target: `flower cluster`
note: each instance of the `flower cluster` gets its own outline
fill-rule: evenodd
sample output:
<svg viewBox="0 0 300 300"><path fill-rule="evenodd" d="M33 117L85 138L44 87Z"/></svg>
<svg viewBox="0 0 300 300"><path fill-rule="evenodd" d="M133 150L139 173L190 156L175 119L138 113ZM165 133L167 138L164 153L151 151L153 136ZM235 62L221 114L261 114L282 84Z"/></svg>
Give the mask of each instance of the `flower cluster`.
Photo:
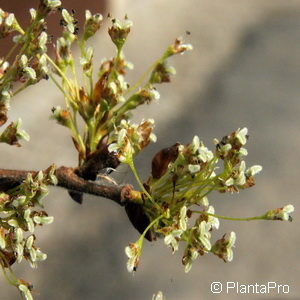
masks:
<svg viewBox="0 0 300 300"><path fill-rule="evenodd" d="M150 118L149 120L143 121L138 125L132 124L128 121L122 120L120 124L115 133L116 138L116 142L109 145L108 150L111 152L115 152L120 162L127 162L132 161L133 157L140 151L148 145L150 141L156 142L156 136L152 133L154 121Z"/></svg>
<svg viewBox="0 0 300 300"><path fill-rule="evenodd" d="M9 191L0 193L0 210L1 214L0 227L0 263L5 274L7 268L11 273L11 277L10 281L13 285L18 286L23 293L29 293L28 284L24 281L16 279L12 272L10 266L16 262L20 263L23 259L27 260L32 268L36 268L39 261L43 261L48 257L36 245L36 236L34 233L35 227L49 224L53 222L53 217L49 216L43 208L42 200L48 193L47 185L52 184L56 184L57 180L54 174L55 170L54 166L50 166L47 170L38 172L34 177L30 172L22 184ZM43 209L37 209L38 206Z"/></svg>
<svg viewBox="0 0 300 300"><path fill-rule="evenodd" d="M121 162L125 160L123 153L136 153L145 147L154 137L152 130L153 121L142 122L139 126L129 124L130 112L141 105L150 103L154 100L159 99L159 94L154 85L170 81L170 76L176 72L172 67L167 66L167 57L192 49L190 45L183 44L178 38L151 67L135 84L131 85L125 81L126 70L133 68L132 64L126 61L122 50L132 27L132 23L126 16L124 20L112 19L112 24L107 31L116 47L116 55L110 59L104 59L100 66L96 81L93 75L93 49L87 45L87 40L94 35L101 26L103 18L100 14L93 15L86 10L86 19L81 40L76 34L76 21L72 15L62 8L62 23L64 30L62 37L58 39L56 49L55 72L61 79L60 89L64 92L67 108L58 107L53 109L53 117L60 124L67 127L71 130L74 144L79 153L80 165L85 162L100 148L104 145L109 146L110 151L117 151ZM80 63L84 77L83 86L79 86L72 53L71 46L77 40L81 51ZM78 114L82 119L85 125L82 131L77 124ZM70 72L75 77L69 79Z"/></svg>
<svg viewBox="0 0 300 300"><path fill-rule="evenodd" d="M0 38L2 38L6 37L12 33L13 32L20 32L21 30L21 28L16 19L13 13L9 13L4 11L0 8Z"/></svg>
<svg viewBox="0 0 300 300"><path fill-rule="evenodd" d="M46 27L45 19L48 14L60 5L60 1L41 0L38 10L30 9L31 20L29 25L26 30L22 29L15 17L14 14L6 12L0 9L0 39L11 37L15 44L11 51L3 58L0 59L0 127L7 121L7 113L9 109L9 100L15 95L29 86L38 82L42 79L47 79L49 70L48 65L47 48L48 36L45 31ZM7 128L11 132L11 128Z"/></svg>
<svg viewBox="0 0 300 300"><path fill-rule="evenodd" d="M184 145L177 143L170 147L163 149L156 154L152 161L152 174L144 185L141 197L144 201L143 210L150 222L154 223L151 229L158 236L164 236L164 243L172 249L173 253L179 249L179 242L185 243L185 248L182 260L186 273L190 270L194 261L206 253L214 254L229 263L233 257L233 249L237 235L233 232L212 243L212 232L219 229L219 219L242 220L262 219L267 220L291 220L289 215L294 209L291 204L279 209L272 210L261 216L249 218L234 218L217 215L213 206L210 205L207 197L210 192L215 191L223 193L227 192L231 193L254 186L254 176L261 171L262 167L257 164L247 169L244 157L248 152L244 147L248 138L248 128L241 128L226 136L221 141L215 140L216 148L214 153L207 148L196 135L190 144ZM138 258L131 252L131 261ZM120 146L126 158L126 149ZM219 167L221 160L223 167ZM196 219L191 216L198 215ZM194 220L193 225L188 224ZM140 256L141 249L137 254Z"/></svg>

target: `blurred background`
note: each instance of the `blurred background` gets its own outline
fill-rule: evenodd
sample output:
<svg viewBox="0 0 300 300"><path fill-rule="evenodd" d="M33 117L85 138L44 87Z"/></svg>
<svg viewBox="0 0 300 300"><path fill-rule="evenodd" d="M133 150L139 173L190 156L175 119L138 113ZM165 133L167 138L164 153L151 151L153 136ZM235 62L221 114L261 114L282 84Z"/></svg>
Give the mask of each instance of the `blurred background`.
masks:
<svg viewBox="0 0 300 300"><path fill-rule="evenodd" d="M214 232L213 239L217 239L227 232L236 231L237 239L233 262L226 264L215 256L206 255L195 262L190 273L185 274L181 262L182 250L173 255L161 240L153 243L145 242L139 269L135 275L127 273L124 246L138 239L138 234L127 219L124 209L109 200L87 196L81 206L71 201L65 190L54 187L45 202L47 211L56 218L54 223L38 231L38 244L48 255L46 262L39 264L38 270L33 270L25 263L15 267L16 273L34 284L37 299L81 300L110 299L134 300L151 299L153 293L161 289L169 300L262 299L300 299L300 271L299 254L300 240L298 203L299 199L300 91L300 1L278 0L229 0L225 1L193 0L188 1L156 0L62 1L64 7L75 8L77 17L82 20L85 8L122 18L126 13L134 24L125 49L126 58L135 64L135 70L128 76L133 82L153 62L176 37L181 36L194 46L194 50L171 61L177 72L171 84L160 86L161 100L136 112L134 119L155 118L158 143L149 146L136 160L136 166L142 179L148 178L152 156L159 150L176 142L187 143L197 134L209 148L213 149L213 137L219 138L241 127L248 126L250 137L247 146L249 154L246 160L248 165L259 164L265 169L257 177L256 186L237 195L212 194L209 199L218 214L238 217L259 215L270 209L292 203L296 209L293 222L233 222L222 220L219 232ZM31 137L30 143L24 143L20 149L1 145L0 163L2 168L19 169L44 169L53 162L57 165L76 166L77 158L68 132L49 118L52 106L64 104L63 99L52 83L45 81L19 94L11 104L10 119L22 118L24 127ZM231 281L243 284L266 284L270 282L290 285L289 294L261 294L211 293L210 286L213 281ZM106 31L106 24L92 42L96 50L95 60L96 66L103 57L112 57L114 49ZM29 8L37 5L38 1L0 0L0 7L16 13L26 23ZM0 280L1 300L19 299L15 289L9 287L1 276ZM135 184L134 179L125 168L119 168L117 182ZM50 27L55 34L58 27ZM59 21L51 20L54 25ZM5 45L0 45L1 52Z"/></svg>

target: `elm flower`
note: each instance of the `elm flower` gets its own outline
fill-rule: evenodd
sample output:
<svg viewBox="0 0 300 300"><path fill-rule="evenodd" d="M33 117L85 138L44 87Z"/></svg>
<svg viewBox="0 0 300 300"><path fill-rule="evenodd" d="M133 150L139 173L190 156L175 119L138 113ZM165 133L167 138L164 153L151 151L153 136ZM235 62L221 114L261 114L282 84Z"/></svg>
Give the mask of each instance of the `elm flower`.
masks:
<svg viewBox="0 0 300 300"><path fill-rule="evenodd" d="M139 263L139 259L141 254L141 247L138 242L136 243L131 243L125 248L125 252L128 258L127 264L127 268L128 272L131 272L136 271L137 268Z"/></svg>
<svg viewBox="0 0 300 300"><path fill-rule="evenodd" d="M205 163L210 161L212 160L214 156L212 152L209 150L208 149L208 148L204 146L203 142L200 142L200 144L198 148L198 154L199 152L198 156L201 161Z"/></svg>
<svg viewBox="0 0 300 300"><path fill-rule="evenodd" d="M164 242L166 245L171 247L173 251L173 253L178 250L178 241L180 238L183 232L183 230L179 229L180 230L175 230L171 231L168 235L165 236L164 241Z"/></svg>
<svg viewBox="0 0 300 300"><path fill-rule="evenodd" d="M292 217L290 215L293 211L294 213L294 206L290 204L283 207L268 211L265 215L265 218L268 220L273 220L290 221L290 222L292 221Z"/></svg>
<svg viewBox="0 0 300 300"><path fill-rule="evenodd" d="M224 260L224 262L231 262L233 258L233 253L232 248L235 246L236 236L235 232L231 232L228 238L225 238L225 235L214 244L211 250L211 252L218 256L220 258Z"/></svg>
<svg viewBox="0 0 300 300"><path fill-rule="evenodd" d="M211 227L211 228L215 229L219 229L219 224L220 226L219 219L213 216L208 215L207 225L208 223ZM215 214L215 210L213 206L209 206L206 212L211 214Z"/></svg>
<svg viewBox="0 0 300 300"><path fill-rule="evenodd" d="M261 173L262 168L263 167L259 165L255 165L247 169L246 174L247 177L253 176L259 173L260 171Z"/></svg>
<svg viewBox="0 0 300 300"><path fill-rule="evenodd" d="M236 134L236 137L241 144L241 145L245 145L247 141L248 135L247 137L248 131L249 130L245 127L242 129L238 129L235 134Z"/></svg>
<svg viewBox="0 0 300 300"><path fill-rule="evenodd" d="M20 284L18 287L22 294L23 296L24 294L25 299L28 300L33 300L33 298L31 294L30 290L27 285L23 284Z"/></svg>
<svg viewBox="0 0 300 300"><path fill-rule="evenodd" d="M211 224L210 224L205 221L201 221L201 222L198 227L198 235L197 237L198 239L201 243L206 251L208 251L211 249L211 245L210 240L211 236L210 232L209 232L211 228Z"/></svg>
<svg viewBox="0 0 300 300"><path fill-rule="evenodd" d="M180 211L179 224L179 229L182 229L180 230L185 231L187 228L187 215L186 217L187 210L186 206L183 206Z"/></svg>
<svg viewBox="0 0 300 300"><path fill-rule="evenodd" d="M185 250L184 256L183 257L182 262L185 267L185 273L187 273L191 270L193 261L194 261L198 258L199 254L199 253L196 248L189 245L188 245Z"/></svg>

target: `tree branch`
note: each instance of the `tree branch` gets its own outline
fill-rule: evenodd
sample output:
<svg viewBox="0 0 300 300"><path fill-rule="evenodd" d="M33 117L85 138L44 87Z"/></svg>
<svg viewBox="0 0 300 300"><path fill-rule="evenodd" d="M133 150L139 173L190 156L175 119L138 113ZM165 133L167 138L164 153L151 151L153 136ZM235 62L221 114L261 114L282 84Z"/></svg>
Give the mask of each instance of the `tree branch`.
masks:
<svg viewBox="0 0 300 300"><path fill-rule="evenodd" d="M56 185L69 190L94 195L106 198L112 200L122 206L128 201L131 201L136 203L140 203L140 197L139 192L133 190L133 188L129 185L120 186L118 185L100 185L90 181L84 179L78 176L75 172L76 169L68 167L62 166L54 171L59 183ZM35 171L11 170L4 169L0 169L0 191L6 191L22 183L25 179L30 172L34 176L39 172Z"/></svg>

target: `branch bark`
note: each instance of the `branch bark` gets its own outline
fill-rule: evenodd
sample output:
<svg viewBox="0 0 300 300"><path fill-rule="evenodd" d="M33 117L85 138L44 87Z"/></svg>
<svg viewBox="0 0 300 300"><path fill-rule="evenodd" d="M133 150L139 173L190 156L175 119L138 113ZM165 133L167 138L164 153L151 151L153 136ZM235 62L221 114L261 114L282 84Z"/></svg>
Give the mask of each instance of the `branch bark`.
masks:
<svg viewBox="0 0 300 300"><path fill-rule="evenodd" d="M100 185L94 182L89 181L82 178L78 176L75 172L76 169L68 167L62 166L57 169L56 170L55 174L58 180L57 186L70 190L75 191L80 193L84 193L98 196L106 198L111 200L117 203L122 206L125 205L125 202L131 200L134 202L139 202L138 199L132 199L132 196L136 197L138 195L136 193L130 185L118 186L120 185ZM37 173L37 171L14 170L0 169L0 191L6 191L22 183L30 172L34 177Z"/></svg>

